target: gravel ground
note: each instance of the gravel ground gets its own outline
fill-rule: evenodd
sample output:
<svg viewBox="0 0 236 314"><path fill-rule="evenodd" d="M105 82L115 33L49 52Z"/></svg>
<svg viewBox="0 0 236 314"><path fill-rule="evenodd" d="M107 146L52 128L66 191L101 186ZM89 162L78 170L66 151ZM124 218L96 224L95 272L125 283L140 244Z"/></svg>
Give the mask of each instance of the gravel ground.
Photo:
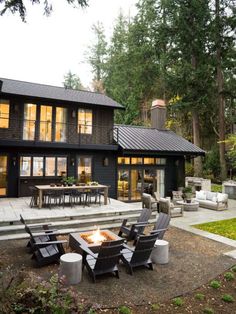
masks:
<svg viewBox="0 0 236 314"><path fill-rule="evenodd" d="M177 296L185 294L205 284L235 264L235 260L221 254L234 249L229 246L207 239L173 227L171 227L164 237L170 242L170 262L166 265L154 265L154 272L147 269L136 269L133 276L128 275L123 265L119 265L120 273L120 280L110 275L98 278L96 284L93 284L85 269L82 282L77 286L79 296L84 304L99 304L103 307L115 307L121 305L137 305L160 302L163 302ZM25 248L26 240L18 240L16 241L10 241L0 242L0 271L3 272L10 266L13 270L23 269L25 273L33 274L44 279L49 278L53 273L57 273L58 269L58 265L53 265L40 268L34 268L29 253L28 255Z"/></svg>

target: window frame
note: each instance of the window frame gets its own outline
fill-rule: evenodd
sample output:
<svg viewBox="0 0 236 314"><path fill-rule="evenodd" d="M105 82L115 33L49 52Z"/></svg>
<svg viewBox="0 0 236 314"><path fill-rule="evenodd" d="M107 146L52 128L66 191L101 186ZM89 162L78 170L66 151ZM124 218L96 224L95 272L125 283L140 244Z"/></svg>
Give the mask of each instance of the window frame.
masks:
<svg viewBox="0 0 236 314"><path fill-rule="evenodd" d="M93 109L87 108L78 108L77 111L77 133L80 135L86 135L88 136L93 134L93 131L94 127L93 122L94 116ZM92 116L92 118L91 125L87 125L91 128L91 133L83 132L80 130L82 129L87 127L86 124L87 123L86 120L86 113L87 111L91 112ZM84 110L85 114L85 120L83 124L80 124L79 113L80 110ZM82 126L81 129L80 129L80 126Z"/></svg>
<svg viewBox="0 0 236 314"><path fill-rule="evenodd" d="M2 104L3 105L7 105L8 107L8 116L7 118L3 117L2 118L0 114L0 122L3 118L3 121L7 121L7 127L1 127L1 123L0 125L0 129L9 129L10 125L10 100L6 99L0 98L0 108Z"/></svg>

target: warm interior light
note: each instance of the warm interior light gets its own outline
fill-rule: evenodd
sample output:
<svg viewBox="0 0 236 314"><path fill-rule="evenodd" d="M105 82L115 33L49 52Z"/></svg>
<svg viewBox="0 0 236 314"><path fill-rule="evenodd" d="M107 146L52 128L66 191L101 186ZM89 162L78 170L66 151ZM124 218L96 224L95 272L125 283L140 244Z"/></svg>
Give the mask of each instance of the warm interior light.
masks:
<svg viewBox="0 0 236 314"><path fill-rule="evenodd" d="M94 243L98 243L102 242L106 240L106 237L101 234L99 227L97 229L93 231L92 235L88 236L89 241L93 242Z"/></svg>

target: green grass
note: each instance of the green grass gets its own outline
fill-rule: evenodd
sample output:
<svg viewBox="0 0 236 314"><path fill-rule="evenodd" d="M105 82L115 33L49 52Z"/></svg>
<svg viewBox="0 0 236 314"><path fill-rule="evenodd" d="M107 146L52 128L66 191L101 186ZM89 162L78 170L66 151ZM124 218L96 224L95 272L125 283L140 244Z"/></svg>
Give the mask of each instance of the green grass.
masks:
<svg viewBox="0 0 236 314"><path fill-rule="evenodd" d="M236 240L236 218L233 218L233 219L217 221L213 222L196 225L193 226L193 227L216 234L235 240Z"/></svg>

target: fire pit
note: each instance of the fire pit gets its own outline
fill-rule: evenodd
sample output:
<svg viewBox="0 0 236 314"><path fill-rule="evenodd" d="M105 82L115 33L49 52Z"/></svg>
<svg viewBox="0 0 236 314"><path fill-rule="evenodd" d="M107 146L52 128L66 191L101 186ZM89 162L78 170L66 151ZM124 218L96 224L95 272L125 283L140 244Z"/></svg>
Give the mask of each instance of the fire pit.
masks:
<svg viewBox="0 0 236 314"><path fill-rule="evenodd" d="M88 247L94 252L97 252L102 242L107 241L117 240L121 238L120 237L111 231L106 229L107 230L99 230L99 227L98 229L91 231L82 232L78 233L74 233L70 234L69 239L69 246L74 250L79 253L81 252L80 244L86 245Z"/></svg>

